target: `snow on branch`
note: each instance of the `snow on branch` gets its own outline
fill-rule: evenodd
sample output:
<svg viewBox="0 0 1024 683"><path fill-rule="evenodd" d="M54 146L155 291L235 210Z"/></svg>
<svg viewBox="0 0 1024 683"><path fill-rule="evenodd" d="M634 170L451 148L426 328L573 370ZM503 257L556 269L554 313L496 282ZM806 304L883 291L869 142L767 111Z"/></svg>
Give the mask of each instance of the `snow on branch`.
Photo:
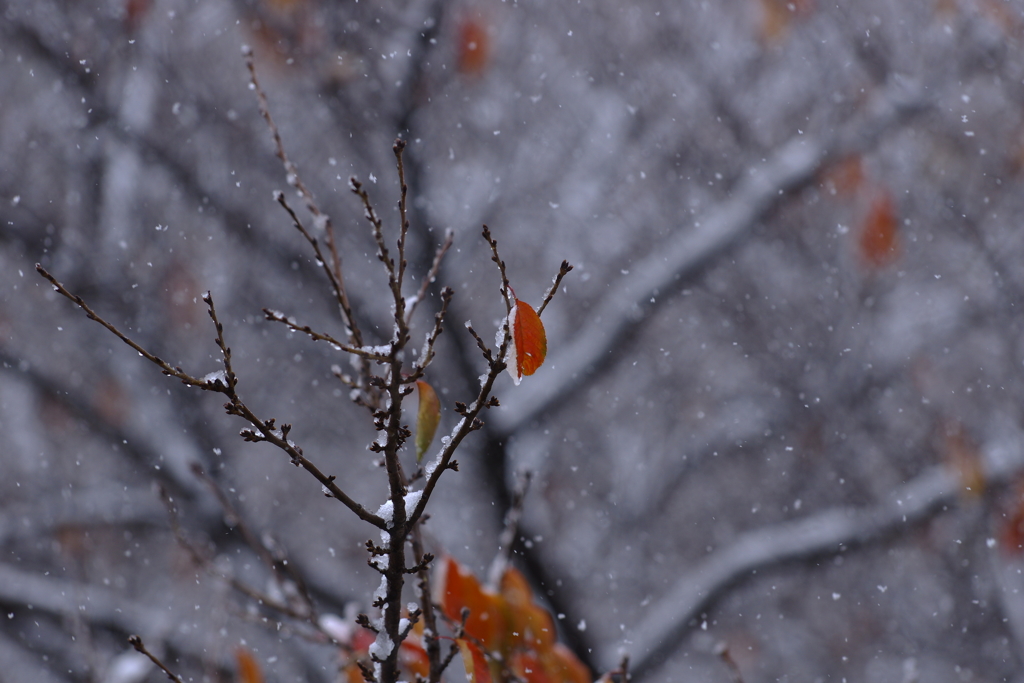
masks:
<svg viewBox="0 0 1024 683"><path fill-rule="evenodd" d="M697 273L713 259L748 233L782 196L811 182L829 160L873 145L884 131L923 108L922 99L901 83L895 83L884 90L863 118L848 131L826 139L801 134L782 145L773 156L754 167L737 183L727 200L713 207L689 228L679 230L630 271L589 316L589 322L553 357L543 379L523 387L503 401L504 409L494 415L493 426L500 435L509 435L538 415L543 415L603 366L617 345L653 307L649 302L657 290L663 292L680 287L680 281Z"/></svg>
<svg viewBox="0 0 1024 683"><path fill-rule="evenodd" d="M964 483L955 471L943 466L936 466L891 493L872 508L836 508L800 519L740 534L732 544L714 553L683 574L669 591L655 601L643 621L626 633L633 658L633 674L636 679L654 669L669 649L675 647L694 619L729 588L755 570L791 560L838 552L841 547L872 542L911 524L927 519L963 493ZM1024 442L1017 438L987 447L985 461L986 480L990 483L1007 481L1024 468ZM615 667L618 650L612 646L601 649L600 669Z"/></svg>

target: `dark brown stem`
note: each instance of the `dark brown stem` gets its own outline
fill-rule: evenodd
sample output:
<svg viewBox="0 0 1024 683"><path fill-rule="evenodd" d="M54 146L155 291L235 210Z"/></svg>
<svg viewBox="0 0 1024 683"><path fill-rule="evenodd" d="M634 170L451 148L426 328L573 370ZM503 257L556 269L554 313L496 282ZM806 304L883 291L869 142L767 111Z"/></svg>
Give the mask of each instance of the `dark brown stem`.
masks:
<svg viewBox="0 0 1024 683"><path fill-rule="evenodd" d="M396 160L400 186L399 212L400 216L400 224L398 244L398 256L399 262L398 266L397 283L400 290L404 282L404 277L407 264L405 253L406 239L409 227L409 222L407 216L407 200L408 188L405 177L403 154L406 144L405 140L400 138L395 140L393 147Z"/></svg>
<svg viewBox="0 0 1024 683"><path fill-rule="evenodd" d="M551 286L544 296L541 304L537 310L538 317L542 314L548 304L556 293L561 282L565 275L569 273L574 268L567 261L563 260L558 273L555 277Z"/></svg>
<svg viewBox="0 0 1024 683"><path fill-rule="evenodd" d="M129 635L128 641L137 651L143 654L147 657L159 668L164 672L169 679L178 683L184 683L182 679L174 673L146 648L141 638L137 635Z"/></svg>
<svg viewBox="0 0 1024 683"><path fill-rule="evenodd" d="M510 297L511 291L509 281L506 272L506 267L504 261L499 257L497 242L493 237L487 225L483 225L482 234L484 238L490 246L492 251L492 260L498 265L502 283L501 292L506 304L506 313L510 313L513 305L512 297Z"/></svg>
<svg viewBox="0 0 1024 683"><path fill-rule="evenodd" d="M300 325L293 319L278 311L264 308L263 311L267 320L283 324L294 331L304 333L315 341L325 341L340 350L358 356L363 359L382 363L389 361L388 355L368 350L364 347L356 348L339 341L328 334L317 332L308 326Z"/></svg>
<svg viewBox="0 0 1024 683"><path fill-rule="evenodd" d="M333 226L328 215L321 211L315 201L313 195L303 182L296 167L287 156L279 131L270 113L268 101L257 77L252 49L245 45L243 52L253 88L257 96L259 112L266 122L273 138L276 154L283 164L287 182L294 187L306 203L307 208L318 224L323 226L325 237L331 256L330 267L319 252L318 257L326 269L332 271L330 278L342 309L353 336L353 345L362 346L361 335L351 314L351 309L344 289L340 258L337 251L333 233ZM304 229L300 228L307 240L312 241ZM297 227L301 225L290 210Z"/></svg>
<svg viewBox="0 0 1024 683"><path fill-rule="evenodd" d="M340 260L337 267L329 266L320 248L319 242L305 227L287 202L282 192L275 192L274 198L285 210L289 215L295 227L299 232L313 248L317 262L321 267L328 278L348 329L351 343L356 346L363 346L361 331L356 324L340 271ZM333 256L337 261L337 255Z"/></svg>
<svg viewBox="0 0 1024 683"><path fill-rule="evenodd" d="M412 383L422 377L426 368L434 358L434 349L437 339L443 330L443 323L448 307L453 296L453 289L446 287L441 291L442 307L435 316L435 325L427 335L419 358L414 364L414 372L405 379L405 383Z"/></svg>

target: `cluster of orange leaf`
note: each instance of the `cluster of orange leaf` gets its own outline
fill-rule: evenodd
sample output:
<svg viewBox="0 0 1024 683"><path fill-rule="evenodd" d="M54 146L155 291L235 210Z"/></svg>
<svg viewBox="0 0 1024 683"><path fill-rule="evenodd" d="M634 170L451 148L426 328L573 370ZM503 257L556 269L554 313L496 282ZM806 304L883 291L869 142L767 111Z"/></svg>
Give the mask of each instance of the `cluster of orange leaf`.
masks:
<svg viewBox="0 0 1024 683"><path fill-rule="evenodd" d="M449 557L441 561L435 576L433 599L451 624L468 681L475 683L522 681L529 683L591 683L590 673L569 649L557 641L555 623L550 613L534 601L532 592L524 576L514 568L506 569L496 587L486 587L467 569ZM428 677L429 663L423 640L423 629L421 621L400 647L400 665L410 677ZM352 655L345 671L347 683L365 683L356 659L366 659L369 646L374 640L374 634L364 629L357 633L350 644Z"/></svg>
<svg viewBox="0 0 1024 683"><path fill-rule="evenodd" d="M551 614L534 602L532 592L524 576L514 568L506 568L495 588L483 587L474 575L451 558L447 558L439 569L435 586L435 600L449 619L456 622L461 621L463 607L469 610L462 637L457 639L468 678L473 683L486 683L516 679L530 683L590 683L589 671L570 650L556 640L556 627Z"/></svg>

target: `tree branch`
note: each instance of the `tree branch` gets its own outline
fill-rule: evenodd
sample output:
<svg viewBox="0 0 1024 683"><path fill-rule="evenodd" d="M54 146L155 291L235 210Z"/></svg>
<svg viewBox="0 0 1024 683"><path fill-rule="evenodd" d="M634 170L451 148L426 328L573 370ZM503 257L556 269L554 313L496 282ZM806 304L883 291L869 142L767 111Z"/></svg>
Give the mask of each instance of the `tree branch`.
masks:
<svg viewBox="0 0 1024 683"><path fill-rule="evenodd" d="M636 679L652 672L689 626L689 622L721 596L727 588L749 575L751 571L778 564L784 561L838 552L840 547L871 542L910 524L927 519L962 494L964 485L958 474L943 466L936 466L889 494L885 500L870 508L835 508L804 518L741 534L732 544L714 553L683 574L666 594L655 601L643 621L627 633L634 656L633 674ZM990 483L1007 481L1024 468L1024 444L1019 438L1007 443L991 445L986 451L986 480ZM616 648L606 647L600 654L600 665L606 669L615 666Z"/></svg>

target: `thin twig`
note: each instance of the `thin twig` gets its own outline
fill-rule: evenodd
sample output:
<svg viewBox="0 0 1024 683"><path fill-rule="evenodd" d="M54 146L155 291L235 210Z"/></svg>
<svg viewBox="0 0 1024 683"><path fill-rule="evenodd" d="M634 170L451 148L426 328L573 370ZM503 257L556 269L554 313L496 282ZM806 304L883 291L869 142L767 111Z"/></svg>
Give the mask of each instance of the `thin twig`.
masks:
<svg viewBox="0 0 1024 683"><path fill-rule="evenodd" d="M728 646L726 642L722 641L715 645L714 652L722 661L729 671L733 683L745 683L742 674L735 660L732 656Z"/></svg>
<svg viewBox="0 0 1024 683"><path fill-rule="evenodd" d="M137 651L143 654L147 657L159 668L164 672L169 679L178 683L185 683L182 679L174 673L146 648L141 638L137 635L129 635L128 641Z"/></svg>
<svg viewBox="0 0 1024 683"><path fill-rule="evenodd" d="M252 531L239 511L234 507L233 503L214 478L207 473L199 463L193 462L191 468L195 476L206 484L222 506L227 524L238 529L246 543L275 575L279 584L285 587L290 580L296 587L302 599L304 612L311 623L316 623L316 608L305 582L294 562L289 562L283 552L272 553L267 547Z"/></svg>
<svg viewBox="0 0 1024 683"><path fill-rule="evenodd" d="M334 253L333 257L338 264L335 268L328 264L320 248L319 242L305 227L294 211L289 205L283 193L278 191L274 193L274 198L285 210L292 220L294 226L313 248L317 261L327 276L338 304L341 309L344 321L348 328L350 339L354 346L363 346L361 331L355 321L354 315L346 291L340 268L340 261Z"/></svg>
<svg viewBox="0 0 1024 683"><path fill-rule="evenodd" d="M444 256L453 244L454 232L450 227L446 232L444 241L435 254L433 262L427 275L423 280L419 289L416 295L407 301L406 321L409 323L416 308L421 301L425 298L429 285L435 280Z"/></svg>
<svg viewBox="0 0 1024 683"><path fill-rule="evenodd" d="M90 319L96 321L144 357L161 368L163 374L177 378L187 385L199 387L206 390L217 391L222 391L217 385L206 380L194 377L185 372L179 367L174 367L145 349L128 337L113 325L105 320L92 310L81 297L73 294L60 283L47 271L38 262L35 267L38 273L50 282L56 291L76 304L85 312Z"/></svg>
<svg viewBox="0 0 1024 683"><path fill-rule="evenodd" d="M278 311L265 308L263 310L266 320L281 323L294 331L304 333L315 341L323 341L329 343L337 349L360 357L366 360L381 363L388 362L389 358L386 354L370 350L364 347L357 348L339 341L328 334L314 331L311 327L298 324L295 320Z"/></svg>
<svg viewBox="0 0 1024 683"><path fill-rule="evenodd" d="M408 524L415 524L422 516L432 493L443 471L452 466L452 456L467 435L483 427L483 423L478 416L486 408L498 406L497 398L491 395L494 382L506 366L504 359L508 352L510 337L507 320L504 324L502 340L496 355L488 356L491 352L467 323L468 328L481 346L488 360L488 370L482 380L476 399L462 410L463 417L435 460L425 468L426 480L419 500L415 508L408 516ZM499 255L496 241L492 238L488 229L484 226L483 235L492 248L493 260L498 266L503 282L503 293L508 291L508 283L503 262ZM511 304L506 295L506 303L510 310Z"/></svg>
<svg viewBox="0 0 1024 683"><path fill-rule="evenodd" d="M399 210L400 218L400 224L398 244L398 256L399 264L397 278L397 283L400 290L404 282L404 277L407 264L405 253L406 239L409 227L409 222L407 216L407 201L408 187L405 180L405 174L403 158L403 152L406 146L406 140L399 138L394 141L393 149L396 159L400 188Z"/></svg>
<svg viewBox="0 0 1024 683"><path fill-rule="evenodd" d="M532 480L532 471L524 470L516 478L516 483L512 493L512 500L504 518L503 530L498 543L498 550L490 567L488 580L491 587L497 587L508 565L518 532L525 498Z"/></svg>
<svg viewBox="0 0 1024 683"><path fill-rule="evenodd" d="M328 246L332 256L332 268L338 282L342 282L341 266L333 234L333 227L328 215L321 212L312 194L303 182L295 166L286 154L279 131L271 116L268 101L257 77L252 50L249 46L244 46L242 50L251 79L251 84L257 95L259 112L267 123L274 141L276 154L283 164L288 183L294 187L305 201L307 208L318 223L323 225ZM347 322L351 325L355 324L350 318Z"/></svg>
<svg viewBox="0 0 1024 683"><path fill-rule="evenodd" d="M561 282L565 275L569 273L574 268L567 261L563 260L558 273L555 277L551 286L544 296L541 304L537 310L538 317L542 314L548 304L556 293Z"/></svg>
<svg viewBox="0 0 1024 683"><path fill-rule="evenodd" d="M492 255L491 260L496 263L499 269L502 283L501 292L506 304L506 313L510 313L513 305L510 295L510 286L506 271L506 267L504 262L500 257L498 253L497 241L493 237L487 225L483 225L482 234L484 238L490 246L492 251Z"/></svg>
<svg viewBox="0 0 1024 683"><path fill-rule="evenodd" d="M341 490L335 482L335 477L323 474L313 463L303 456L301 449L286 437L291 425L284 425L280 431L275 429L275 419L263 420L256 416L240 398L235 390L236 381L230 362L230 349L223 339L223 327L217 318L211 295L208 291L203 297L208 306L208 311L217 331L217 345L221 349L224 368L223 377L218 372L201 379L184 372L181 368L173 367L138 344L92 310L82 298L70 292L38 263L36 270L52 284L55 290L79 306L89 318L99 323L141 355L161 368L163 373L176 378L188 385L224 394L230 399L224 407L228 414L240 416L249 422L257 430L243 429L242 436L248 441L267 441L287 453L293 463L307 470L326 488L331 496L336 498L362 519L381 529L386 528L384 520L367 510Z"/></svg>
<svg viewBox="0 0 1024 683"><path fill-rule="evenodd" d="M181 526L178 517L176 504L163 487L160 487L159 492L168 514L168 518L172 531L178 544L187 552L194 563L209 573L223 580L235 590L249 598L257 604L261 604L282 614L298 620L306 621L310 619L310 611L300 611L289 605L280 602L269 595L249 585L235 577L218 569L214 563L197 547L190 541Z"/></svg>
<svg viewBox="0 0 1024 683"><path fill-rule="evenodd" d="M492 351L472 326L471 321L467 321L464 325L470 335L473 337L485 358L489 363L492 356Z"/></svg>
<svg viewBox="0 0 1024 683"><path fill-rule="evenodd" d="M413 382L423 376L424 372L434 357L434 348L437 340L443 329L443 324L449 305L454 293L451 288L446 287L441 291L442 306L435 316L435 325L426 336L424 344L421 350L419 359L413 364L414 372L404 380L407 384Z"/></svg>

